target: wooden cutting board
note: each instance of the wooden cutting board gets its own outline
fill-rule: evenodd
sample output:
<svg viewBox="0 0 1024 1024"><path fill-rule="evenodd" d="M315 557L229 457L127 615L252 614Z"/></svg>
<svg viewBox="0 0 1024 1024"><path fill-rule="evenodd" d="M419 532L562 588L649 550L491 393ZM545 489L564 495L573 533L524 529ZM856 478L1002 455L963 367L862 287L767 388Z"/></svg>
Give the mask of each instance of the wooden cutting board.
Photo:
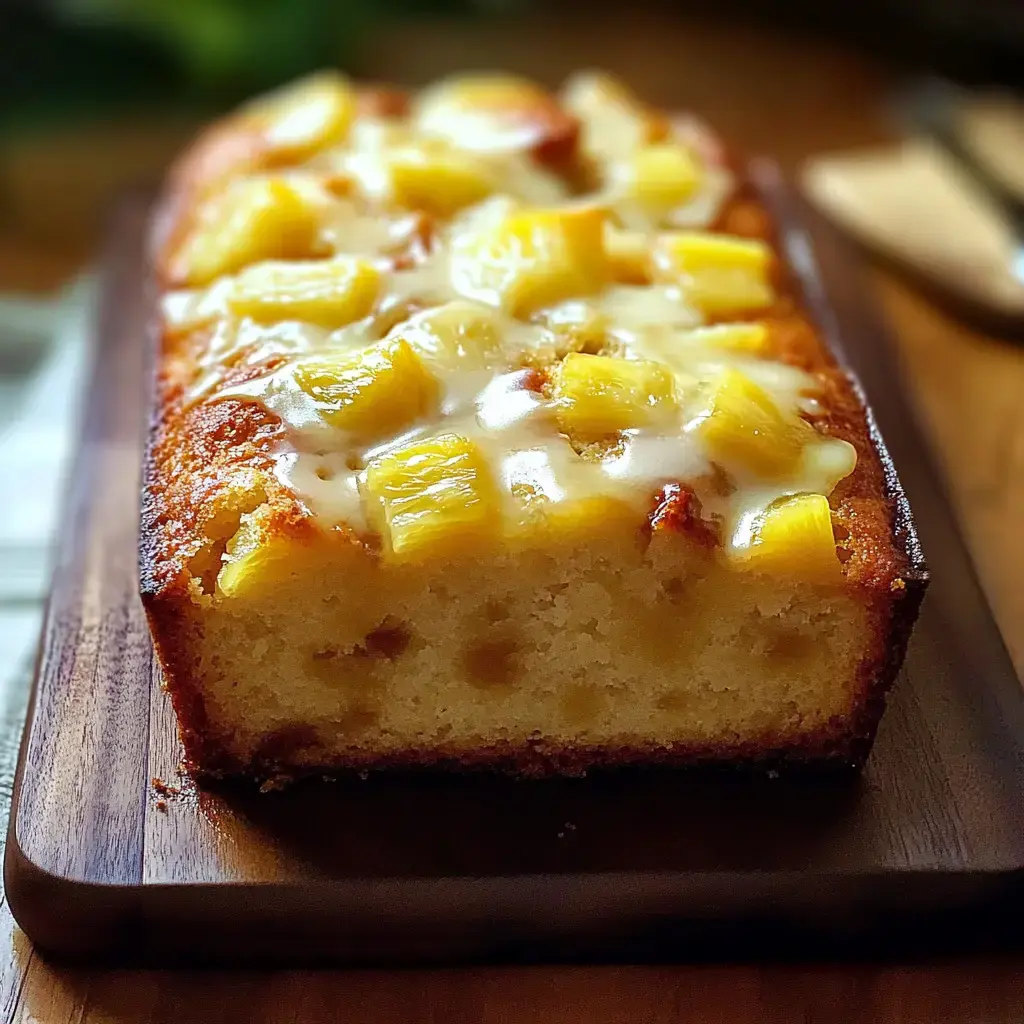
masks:
<svg viewBox="0 0 1024 1024"><path fill-rule="evenodd" d="M345 960L358 962L689 956L932 949L1006 938L1024 908L1024 696L979 588L935 473L906 406L888 345L848 252L834 233L800 209L766 170L764 186L780 209L792 258L822 322L859 372L913 505L934 578L872 757L862 774L758 778L727 773L627 771L559 782L407 775L307 784L269 795L227 785L201 792L177 773L181 751L137 594L136 543L141 452L149 398L143 200L120 210L107 254L105 292L95 336L96 365L71 486L20 765L4 868L10 905L21 926L41 947L66 954L129 961Z"/></svg>

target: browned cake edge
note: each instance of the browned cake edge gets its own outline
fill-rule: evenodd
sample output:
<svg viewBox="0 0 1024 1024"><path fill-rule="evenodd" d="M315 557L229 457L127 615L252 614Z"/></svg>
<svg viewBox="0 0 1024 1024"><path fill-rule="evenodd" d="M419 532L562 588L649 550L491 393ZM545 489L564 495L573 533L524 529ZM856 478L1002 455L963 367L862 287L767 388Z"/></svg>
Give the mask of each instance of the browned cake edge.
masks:
<svg viewBox="0 0 1024 1024"><path fill-rule="evenodd" d="M774 767L798 763L861 764L870 750L888 692L901 665L928 578L908 502L857 379L839 364L807 313L807 303L779 245L778 231L764 199L742 171L739 185L711 229L770 240L780 258L779 303L768 315L776 358L814 373L822 383L826 416L816 424L822 432L851 442L858 451L857 469L830 496L847 586L863 589L873 625L871 651L859 666L859 691L853 715L837 717L820 730L793 737L767 733L755 741L695 744L569 747L543 742L483 746L471 752L438 746L386 756L346 757L296 773L289 757L309 739L293 726L268 737L251 763L240 763L209 729L198 669L193 658L202 624L188 593L188 580L201 556L210 500L237 469L269 467L271 445L283 428L274 415L251 404L231 400L182 409L182 366L190 361L189 338L169 336L154 318L151 342L157 347L156 395L146 451L140 541L140 581L143 601L178 722L189 769L206 776L249 776L261 781L350 770L443 767L496 769L522 775L579 774L590 768L632 765L690 765L710 762ZM209 129L173 172L153 226L155 278L161 279L161 254L187 221L210 153L248 152L231 120ZM278 531L299 535L313 528L292 495L281 488L268 494ZM266 371L264 367L248 367L248 375Z"/></svg>

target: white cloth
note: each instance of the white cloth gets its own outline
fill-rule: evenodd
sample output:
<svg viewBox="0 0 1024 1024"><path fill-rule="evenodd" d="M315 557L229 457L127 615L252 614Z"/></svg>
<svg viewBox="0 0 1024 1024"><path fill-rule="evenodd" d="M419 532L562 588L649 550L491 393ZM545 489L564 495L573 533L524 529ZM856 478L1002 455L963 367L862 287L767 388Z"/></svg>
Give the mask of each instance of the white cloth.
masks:
<svg viewBox="0 0 1024 1024"><path fill-rule="evenodd" d="M76 440L83 378L87 356L86 336L95 301L95 282L87 276L51 300L32 303L0 299L0 366L9 368L0 391L0 708L13 702L9 687L26 683L22 668L34 651L49 579L51 545L58 524L66 465ZM20 366L26 367L20 375L14 371Z"/></svg>

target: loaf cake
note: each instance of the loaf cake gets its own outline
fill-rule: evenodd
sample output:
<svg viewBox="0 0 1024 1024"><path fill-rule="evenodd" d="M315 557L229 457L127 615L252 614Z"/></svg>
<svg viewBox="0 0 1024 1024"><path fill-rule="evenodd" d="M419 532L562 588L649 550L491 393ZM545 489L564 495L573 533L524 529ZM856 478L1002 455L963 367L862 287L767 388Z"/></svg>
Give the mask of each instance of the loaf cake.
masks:
<svg viewBox="0 0 1024 1024"><path fill-rule="evenodd" d="M152 260L159 296L156 406L147 453L141 531L141 590L189 763L199 774L268 780L392 767L490 768L532 775L631 764L859 762L869 749L887 690L900 664L926 579L906 509L858 391L824 343L787 272L765 204L713 135L694 118L663 115L605 74L578 74L557 95L514 76L474 75L445 80L413 95L322 73L249 104L203 134L172 171L153 227Z"/></svg>

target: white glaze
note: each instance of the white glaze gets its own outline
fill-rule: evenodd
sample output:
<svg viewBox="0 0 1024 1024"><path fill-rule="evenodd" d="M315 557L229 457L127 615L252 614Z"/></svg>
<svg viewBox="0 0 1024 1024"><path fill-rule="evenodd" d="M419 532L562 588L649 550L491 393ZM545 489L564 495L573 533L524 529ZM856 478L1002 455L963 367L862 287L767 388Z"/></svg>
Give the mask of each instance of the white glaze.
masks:
<svg viewBox="0 0 1024 1024"><path fill-rule="evenodd" d="M184 332L209 324L211 333L198 357L199 371L185 398L190 402L238 399L261 404L282 419L286 432L276 451L276 475L325 526L345 523L359 530L366 526L361 490L368 462L409 441L455 432L474 442L489 464L508 519L522 519L529 500L567 501L605 495L644 509L661 486L676 481L694 485L706 514L722 520L727 546L745 546L757 515L779 497L800 492L827 493L854 468L854 451L847 443L820 438L809 445L791 477L768 484L740 471L731 472L732 491L724 496L709 485L712 467L699 434L702 385L731 367L763 387L787 416L820 413L813 377L787 364L717 347L708 333L692 333L704 320L679 286L610 284L597 295L573 298L519 321L501 310L501 294L474 286L465 272L474 237L517 204L573 203L565 183L530 159L527 136L490 128L477 113L418 107L412 123L374 119L358 120L346 145L323 152L290 177L323 208L321 242L327 250L366 256L382 271L382 290L373 316L334 331L296 322L263 325L229 316L230 276L203 291L172 292L163 299L164 318L171 330ZM524 387L523 362L555 349L566 333L597 325L619 357L663 362L675 373L678 407L673 418L655 428L627 430L603 458L578 453L558 430L553 399ZM304 359L361 348L380 339L382 318L411 304L420 309L391 330L411 343L441 384L436 412L393 437L369 445L329 424L324 406L297 385L293 368ZM414 253L412 266L394 270L392 255L410 244L421 224L419 215L391 209L390 158L425 135L452 139L487 164L502 193L469 209L439 230L431 253ZM713 220L733 183L724 168L707 168L695 196L657 223L616 191L615 161L628 156L628 145L605 169L601 191L580 201L606 206L624 227L651 234L659 227L703 227ZM496 344L486 351L444 352L429 331L430 316L452 301L470 318L483 312L495 320ZM223 385L234 367L264 365L272 356L285 361L241 385ZM327 172L350 184L358 198L339 198L319 179Z"/></svg>

